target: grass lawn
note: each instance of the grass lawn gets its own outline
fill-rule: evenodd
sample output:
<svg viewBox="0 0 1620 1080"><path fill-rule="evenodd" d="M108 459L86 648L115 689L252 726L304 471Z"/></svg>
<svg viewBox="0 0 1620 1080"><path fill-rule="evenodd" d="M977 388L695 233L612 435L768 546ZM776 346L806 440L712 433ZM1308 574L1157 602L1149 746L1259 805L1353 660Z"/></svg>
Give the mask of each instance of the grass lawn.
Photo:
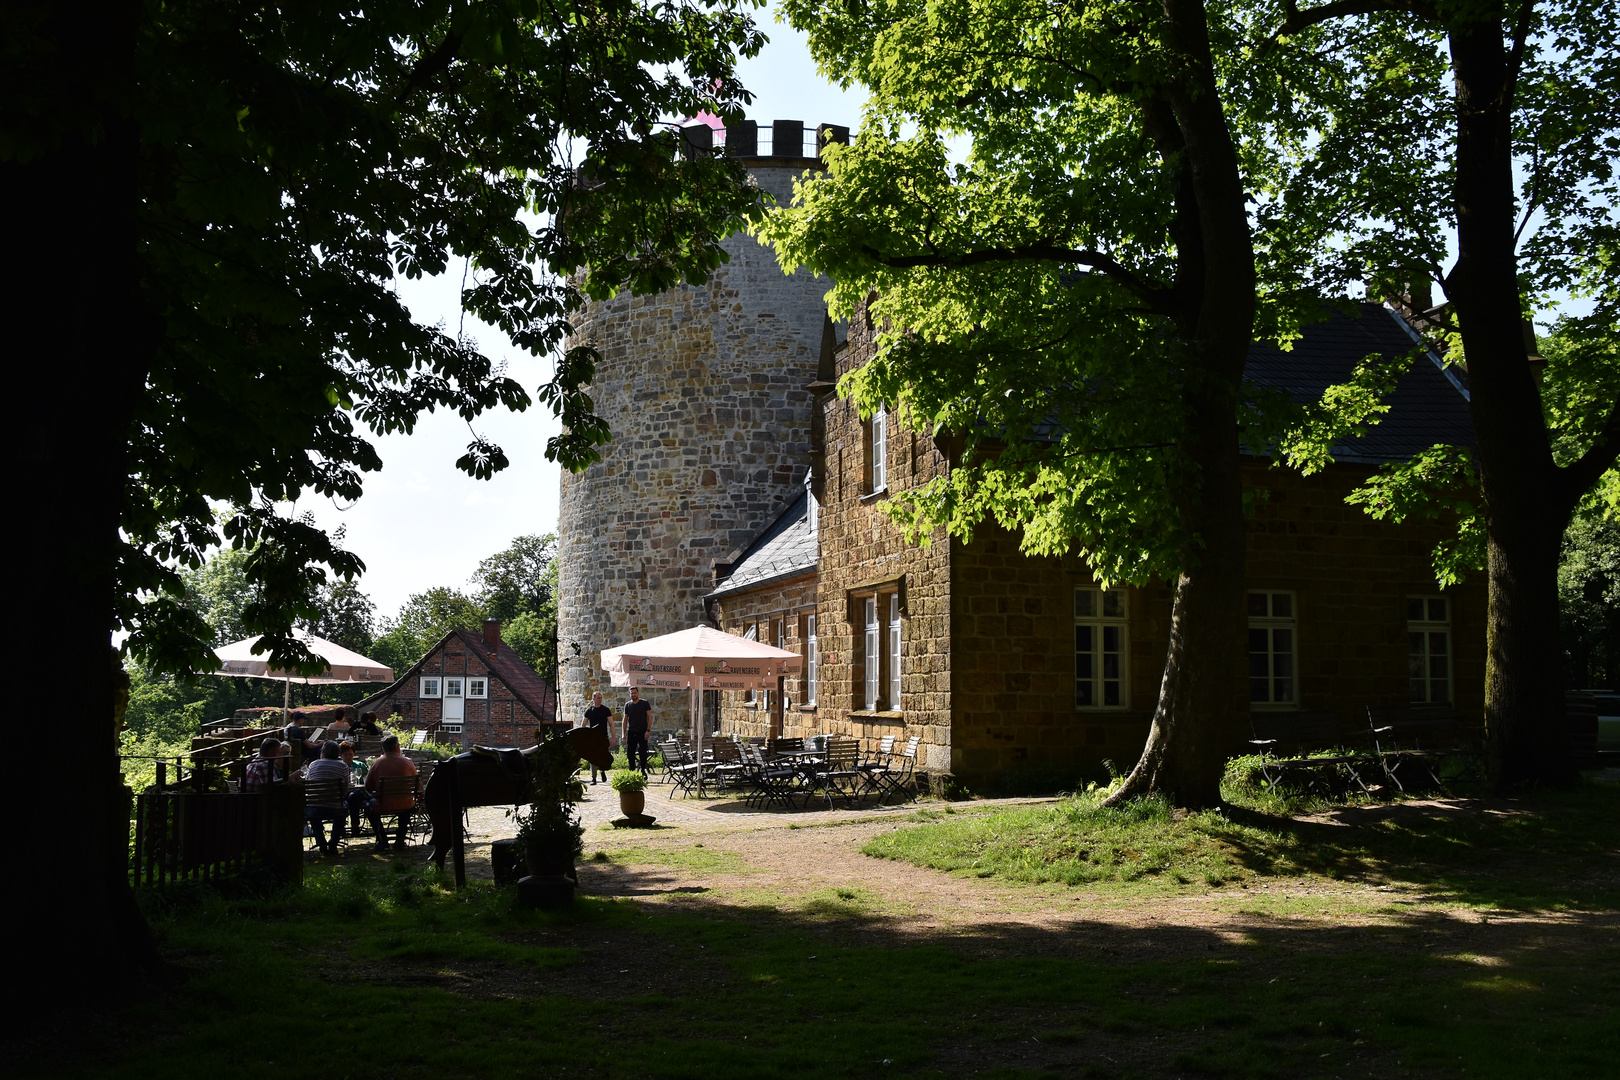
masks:
<svg viewBox="0 0 1620 1080"><path fill-rule="evenodd" d="M1616 843L1620 788L1594 785L1465 814L1404 814L1401 807L1347 807L1302 824L1255 806L1178 821L1153 805L1106 813L1086 799L990 814L935 812L869 841L870 853L939 867L1063 911L1063 921L931 933L858 880L788 906L695 886L646 897L583 898L566 914L528 912L486 883L456 892L404 860L312 867L303 891L234 899L200 891L147 900L177 978L106 1016L77 1017L16 1047L7 1062L12 1075L67 1077L443 1077L484 1076L729 1078L822 1076L1149 1077L1582 1077L1620 1074L1620 941L1616 941ZM725 874L737 857L694 846L682 855L629 845L592 869L650 865L662 874Z"/></svg>

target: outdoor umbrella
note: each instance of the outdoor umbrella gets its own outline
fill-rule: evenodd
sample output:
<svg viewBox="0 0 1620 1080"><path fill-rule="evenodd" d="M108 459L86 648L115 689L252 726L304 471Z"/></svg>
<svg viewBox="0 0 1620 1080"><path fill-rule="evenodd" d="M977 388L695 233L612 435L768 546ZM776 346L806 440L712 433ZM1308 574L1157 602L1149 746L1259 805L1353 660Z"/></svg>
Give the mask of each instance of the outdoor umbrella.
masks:
<svg viewBox="0 0 1620 1080"><path fill-rule="evenodd" d="M610 673L612 685L690 690L691 719L700 763L703 739L699 716L702 689L733 690L766 689L782 676L800 674L803 662L798 654L701 625L678 632L604 650L601 654L601 666ZM701 793L703 772L699 768L699 789Z"/></svg>
<svg viewBox="0 0 1620 1080"><path fill-rule="evenodd" d="M377 683L393 682L395 676L393 670L385 665L302 630L296 630L295 634L307 649L325 662L328 668L322 674L309 676L278 670L271 670L265 654L254 655L254 647L260 639L251 637L215 649L222 666L211 674L236 677L281 679L285 681L283 720L285 724L290 703L290 683L295 679L307 684Z"/></svg>

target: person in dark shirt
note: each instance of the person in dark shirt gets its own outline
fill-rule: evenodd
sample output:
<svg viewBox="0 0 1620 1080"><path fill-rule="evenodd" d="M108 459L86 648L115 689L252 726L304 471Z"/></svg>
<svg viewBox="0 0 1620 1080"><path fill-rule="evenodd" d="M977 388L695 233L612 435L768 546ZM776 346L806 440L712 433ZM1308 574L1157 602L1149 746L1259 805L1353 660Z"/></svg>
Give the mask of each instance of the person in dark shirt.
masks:
<svg viewBox="0 0 1620 1080"><path fill-rule="evenodd" d="M649 751L648 741L651 705L640 698L639 688L633 686L630 691L630 699L625 705L623 711L625 728L624 743L626 747L629 768L639 768L645 775L648 771ZM638 753L641 764L637 765Z"/></svg>
<svg viewBox="0 0 1620 1080"><path fill-rule="evenodd" d="M587 727L605 730L611 742L610 720L613 712L603 704L603 695L599 692L594 692L591 699L591 706L585 710L584 715ZM607 772L596 767L593 762L591 766L591 785L598 783L598 772L600 771L602 780L607 780Z"/></svg>
<svg viewBox="0 0 1620 1080"><path fill-rule="evenodd" d="M383 732L377 721L376 713L367 711L360 719L357 726L354 730L354 734L375 737L382 737Z"/></svg>
<svg viewBox="0 0 1620 1080"><path fill-rule="evenodd" d="M298 747L299 753L299 762L302 763L316 757L320 752L321 747L313 745L309 742L309 731L305 726L305 714L301 711L294 711L290 714L289 723L283 731L283 738L289 745Z"/></svg>

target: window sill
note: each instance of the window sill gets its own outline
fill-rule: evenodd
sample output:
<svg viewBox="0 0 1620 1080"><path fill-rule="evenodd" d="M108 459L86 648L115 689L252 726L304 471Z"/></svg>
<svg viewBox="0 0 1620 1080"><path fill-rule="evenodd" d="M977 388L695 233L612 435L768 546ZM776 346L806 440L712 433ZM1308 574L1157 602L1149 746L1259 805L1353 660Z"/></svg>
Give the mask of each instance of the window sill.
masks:
<svg viewBox="0 0 1620 1080"><path fill-rule="evenodd" d="M814 713L817 707L815 703L811 703L794 706L794 711L802 713Z"/></svg>
<svg viewBox="0 0 1620 1080"><path fill-rule="evenodd" d="M887 496L889 492L887 486L877 490L861 495L858 501L862 504L870 504L881 500Z"/></svg>
<svg viewBox="0 0 1620 1080"><path fill-rule="evenodd" d="M859 709L851 711L849 715L852 719L856 718L872 720L887 720L904 722L904 712L897 710L872 710Z"/></svg>

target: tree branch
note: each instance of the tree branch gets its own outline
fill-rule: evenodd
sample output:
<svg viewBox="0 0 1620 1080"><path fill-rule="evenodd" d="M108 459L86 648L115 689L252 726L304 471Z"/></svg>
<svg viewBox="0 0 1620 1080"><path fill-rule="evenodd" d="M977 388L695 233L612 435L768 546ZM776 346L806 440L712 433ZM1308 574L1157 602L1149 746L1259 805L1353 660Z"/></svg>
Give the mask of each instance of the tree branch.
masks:
<svg viewBox="0 0 1620 1080"><path fill-rule="evenodd" d="M463 38L459 32L450 31L435 49L418 60L395 98L395 103L402 103L416 91L426 85L435 77L447 69L455 59Z"/></svg>
<svg viewBox="0 0 1620 1080"><path fill-rule="evenodd" d="M1405 11L1424 17L1434 18L1433 5L1426 0L1338 0L1301 11L1294 0L1287 0L1286 7L1287 14L1282 26L1260 46L1259 55L1264 56L1284 38L1316 25L1346 16L1368 14L1383 11Z"/></svg>
<svg viewBox="0 0 1620 1080"><path fill-rule="evenodd" d="M1573 506L1620 457L1620 402L1617 402L1611 409L1597 438L1583 456L1560 471L1566 487L1566 498Z"/></svg>
<svg viewBox="0 0 1620 1080"><path fill-rule="evenodd" d="M1013 247L989 247L956 254L887 255L866 244L860 245L864 254L883 265L898 269L928 267L956 269L996 262L1049 261L1087 266L1101 271L1139 296L1156 312L1165 314L1171 290L1147 281L1105 254L1090 249L1075 249L1045 242Z"/></svg>
<svg viewBox="0 0 1620 1080"><path fill-rule="evenodd" d="M1507 78L1504 85L1502 105L1505 112L1510 112L1516 92L1517 79L1521 70L1526 44L1536 0L1523 0L1519 18L1514 32L1513 45L1508 64Z"/></svg>

